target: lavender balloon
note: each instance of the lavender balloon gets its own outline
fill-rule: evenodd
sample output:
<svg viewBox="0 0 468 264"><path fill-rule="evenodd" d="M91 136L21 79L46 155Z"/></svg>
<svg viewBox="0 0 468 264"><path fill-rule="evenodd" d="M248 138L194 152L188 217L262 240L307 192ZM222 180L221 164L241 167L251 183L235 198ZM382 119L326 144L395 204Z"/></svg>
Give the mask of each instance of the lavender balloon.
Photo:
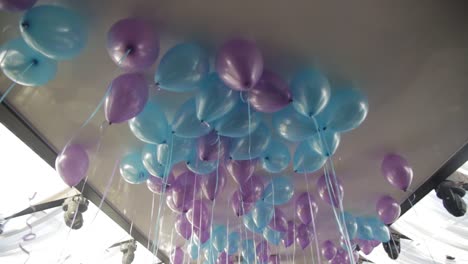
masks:
<svg viewBox="0 0 468 264"><path fill-rule="evenodd" d="M234 258L233 257L228 255L227 253L223 251L221 254L219 254L216 264L232 264L236 263Z"/></svg>
<svg viewBox="0 0 468 264"><path fill-rule="evenodd" d="M390 196L386 195L384 195L377 201L376 208L377 213L380 219L386 224L390 224L397 220L401 213L401 209L400 206L397 201Z"/></svg>
<svg viewBox="0 0 468 264"><path fill-rule="evenodd" d="M159 194L163 193L165 189L166 192L171 190L172 185L175 183L175 179L174 175L171 171L167 179L165 179L155 176L150 176L147 181L147 186L150 191L154 193Z"/></svg>
<svg viewBox="0 0 468 264"><path fill-rule="evenodd" d="M191 208L192 204L193 198L198 193L199 189L200 182L197 176L193 172L187 171L177 177L177 178L173 185L172 190L172 199L177 209L181 207L183 212L187 212Z"/></svg>
<svg viewBox="0 0 468 264"><path fill-rule="evenodd" d="M252 107L261 112L272 113L280 110L292 102L291 95L289 88L287 84L281 77L274 73L270 71L265 70L256 85L250 90L248 95L248 99Z"/></svg>
<svg viewBox="0 0 468 264"><path fill-rule="evenodd" d="M157 60L159 53L159 39L158 35L148 21L137 18L128 18L118 21L113 25L108 33L107 40L107 50L112 60L120 67L128 71L138 71L147 69Z"/></svg>
<svg viewBox="0 0 468 264"><path fill-rule="evenodd" d="M105 101L105 112L106 120L110 123L120 123L128 120L138 115L143 109L148 99L149 90L148 89L148 85L144 76L140 73L128 73L126 74L122 74L112 81L109 93L107 95Z"/></svg>
<svg viewBox="0 0 468 264"><path fill-rule="evenodd" d="M89 159L86 151L81 145L77 144L70 144L65 146L61 153L56 157L55 166L56 170L61 177L65 183L71 187L76 185L85 178L89 165Z"/></svg>
<svg viewBox="0 0 468 264"><path fill-rule="evenodd" d="M296 226L294 222L295 221L288 221L288 228L282 239L283 245L287 248L293 244L296 238L297 232Z"/></svg>
<svg viewBox="0 0 468 264"><path fill-rule="evenodd" d="M202 230L197 227L194 226L194 232L196 236L196 237L200 242L200 244L204 244L205 243L209 240L210 236L210 232L209 228L205 230Z"/></svg>
<svg viewBox="0 0 468 264"><path fill-rule="evenodd" d="M381 167L382 174L383 174L387 181L395 187L400 189L406 191L411 184L413 176L413 171L409 164L407 160L398 154L390 153L385 156L382 162Z"/></svg>
<svg viewBox="0 0 468 264"><path fill-rule="evenodd" d="M261 177L256 175L252 175L246 182L240 186L241 196L242 194L242 200L247 203L253 203L257 201L262 195L264 188L263 182Z"/></svg>
<svg viewBox="0 0 468 264"><path fill-rule="evenodd" d="M288 229L288 223L285 215L281 209L279 208L275 208L274 214L268 226L274 230L281 232L286 232Z"/></svg>
<svg viewBox="0 0 468 264"><path fill-rule="evenodd" d="M343 198L343 187L339 178L336 178L336 181L334 176L330 175L330 183L333 190L334 191L330 193L326 181L325 175L323 175L318 179L317 184L317 188L320 198L327 203L334 206L334 207L338 208Z"/></svg>
<svg viewBox="0 0 468 264"><path fill-rule="evenodd" d="M174 225L176 232L182 237L187 240L191 237L192 233L192 226L190 222L188 220L185 214L181 214L176 217L174 224Z"/></svg>
<svg viewBox="0 0 468 264"><path fill-rule="evenodd" d="M216 57L215 65L216 71L221 79L226 85L235 90L243 91L252 89L260 78L263 71L263 58L260 51L253 42L242 39L231 39L223 44Z"/></svg>
<svg viewBox="0 0 468 264"><path fill-rule="evenodd" d="M234 160L229 158L225 160L224 164L226 169L233 178L237 184L242 185L253 175L257 163L257 159L251 160Z"/></svg>
<svg viewBox="0 0 468 264"><path fill-rule="evenodd" d="M197 141L197 147L198 159L204 161L211 161L220 159L220 160L224 159L224 155L227 151L228 147L228 138L218 136L215 131L211 131L210 133L201 137Z"/></svg>
<svg viewBox="0 0 468 264"><path fill-rule="evenodd" d="M304 224L300 224L297 230L297 233L296 240L299 245L303 250L310 244L311 240L310 240L312 236L310 228L306 225Z"/></svg>
<svg viewBox="0 0 468 264"><path fill-rule="evenodd" d="M328 260L332 260L335 256L337 253L337 249L333 242L329 240L325 240L321 245L321 253L324 258Z"/></svg>
<svg viewBox="0 0 468 264"><path fill-rule="evenodd" d="M218 169L211 173L206 175L201 176L202 178L201 183L201 187L204 194L206 198L212 201L217 197L220 192L222 192L225 186L226 182L226 176L227 172L224 170L222 166L219 166Z"/></svg>
<svg viewBox="0 0 468 264"><path fill-rule="evenodd" d="M270 255L268 260L268 264L280 264L280 256L278 255Z"/></svg>
<svg viewBox="0 0 468 264"><path fill-rule="evenodd" d="M235 191L232 196L230 202L232 208L234 212L238 217L243 215L251 211L255 204L253 203L247 203L242 201L242 195L241 195L239 190L237 191Z"/></svg>
<svg viewBox="0 0 468 264"><path fill-rule="evenodd" d="M190 223L195 227L196 227L202 231L207 229L210 226L211 222L211 214L209 209L204 200L195 200L192 205L192 206L187 213L187 217Z"/></svg>
<svg viewBox="0 0 468 264"><path fill-rule="evenodd" d="M299 219L303 224L308 225L312 222L313 218L317 215L318 211L318 207L316 203L315 199L311 194L307 192L303 192L297 197L296 202L296 212Z"/></svg>
<svg viewBox="0 0 468 264"><path fill-rule="evenodd" d="M171 263L174 264L183 264L184 262L184 252L182 248L180 247L176 247L173 251L171 255Z"/></svg>
<svg viewBox="0 0 468 264"><path fill-rule="evenodd" d="M268 242L265 240L263 240L257 244L256 249L256 255L259 263L267 263L269 258L269 254L270 248L269 250Z"/></svg>
<svg viewBox="0 0 468 264"><path fill-rule="evenodd" d="M13 12L17 12L26 10L32 7L38 1L36 0L0 0L0 10L3 10Z"/></svg>

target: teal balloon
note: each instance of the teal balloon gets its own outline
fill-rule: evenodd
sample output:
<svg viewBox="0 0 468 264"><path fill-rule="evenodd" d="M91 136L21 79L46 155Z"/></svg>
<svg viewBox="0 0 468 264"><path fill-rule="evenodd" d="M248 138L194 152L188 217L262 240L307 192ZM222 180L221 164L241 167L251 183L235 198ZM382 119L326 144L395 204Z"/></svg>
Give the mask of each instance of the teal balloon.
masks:
<svg viewBox="0 0 468 264"><path fill-rule="evenodd" d="M197 118L202 121L211 122L222 117L232 110L237 104L239 100L239 93L231 89L224 84L220 79L216 73L211 73L202 83L198 92L195 98L196 102Z"/></svg>
<svg viewBox="0 0 468 264"><path fill-rule="evenodd" d="M232 255L238 252L239 251L241 238L240 234L237 232L231 232L228 237L228 244L226 250L226 252L229 254L227 255Z"/></svg>
<svg viewBox="0 0 468 264"><path fill-rule="evenodd" d="M175 115L174 119L172 123L172 129L175 135L180 137L189 138L197 138L207 134L211 131L211 129L207 122L201 122L196 116L195 98L191 98L183 104L178 110Z"/></svg>
<svg viewBox="0 0 468 264"><path fill-rule="evenodd" d="M270 222L272 218L274 213L274 209L273 205L263 202L260 200L261 201L257 201L250 213L255 224L258 228L262 229L266 227Z"/></svg>
<svg viewBox="0 0 468 264"><path fill-rule="evenodd" d="M315 133L311 138L307 140L311 149L320 154L327 157L333 156L337 149L339 145L340 141L340 135L338 132L334 132L329 130L318 133Z"/></svg>
<svg viewBox="0 0 468 264"><path fill-rule="evenodd" d="M290 178L286 177L274 177L266 187L263 193L262 197L264 202L269 204L276 205L282 205L287 203L291 199L294 194L294 187L293 183Z"/></svg>
<svg viewBox="0 0 468 264"><path fill-rule="evenodd" d="M44 85L56 77L57 69L57 62L45 56L29 47L22 38L18 38L9 41L2 46L0 50L0 66L3 72L9 79L21 85L30 86L40 86Z"/></svg>
<svg viewBox="0 0 468 264"><path fill-rule="evenodd" d="M194 238L194 236L192 236L188 245L187 246L187 252L192 260L194 260L198 259L199 255L199 253L201 250L201 248L198 239Z"/></svg>
<svg viewBox="0 0 468 264"><path fill-rule="evenodd" d="M344 217L344 222L346 226L347 231L350 238L350 239L354 239L356 237L357 233L358 226L356 220L356 219L353 215L348 212L345 212L343 213Z"/></svg>
<svg viewBox="0 0 468 264"><path fill-rule="evenodd" d="M236 138L232 139L230 146L230 150L229 155L234 160L248 160L257 158L261 156L266 150L271 139L271 134L269 128L263 123L258 125L257 129L250 134L241 138Z"/></svg>
<svg viewBox="0 0 468 264"><path fill-rule="evenodd" d="M121 175L127 182L133 184L137 184L144 183L148 179L150 175L143 165L141 153L137 152L133 153L130 153L124 156L120 161L119 167Z"/></svg>
<svg viewBox="0 0 468 264"><path fill-rule="evenodd" d="M309 173L314 172L320 169L326 163L327 157L322 155L311 148L308 142L304 141L298 145L294 154L293 161L293 166L294 172L301 173Z"/></svg>
<svg viewBox="0 0 468 264"><path fill-rule="evenodd" d="M290 152L288 147L283 143L277 140L271 140L266 150L262 155L261 164L263 169L271 173L278 173L286 169L289 165L291 158Z"/></svg>
<svg viewBox="0 0 468 264"><path fill-rule="evenodd" d="M357 236L359 239L368 240L372 240L374 237L373 231L372 229L371 222L369 217L358 217L357 216L356 221L358 228L357 232Z"/></svg>
<svg viewBox="0 0 468 264"><path fill-rule="evenodd" d="M156 145L151 144L147 144L143 147L141 155L142 162L147 171L152 175L157 177L164 178L168 175L171 170L171 166L168 167L158 162L158 157Z"/></svg>
<svg viewBox="0 0 468 264"><path fill-rule="evenodd" d="M173 165L178 163L182 161L187 161L189 158L195 146L195 142L193 139L177 137L178 136L172 136L167 143L160 144L156 144L157 158L158 163L165 165L170 164L168 165Z"/></svg>
<svg viewBox="0 0 468 264"><path fill-rule="evenodd" d="M56 60L66 60L71 59L80 54L86 46L88 31L83 18L75 12L73 10L54 5L41 5L28 10L23 16L20 21L20 28L22 36L29 45L46 56Z"/></svg>
<svg viewBox="0 0 468 264"><path fill-rule="evenodd" d="M251 263L255 263L255 243L253 239L247 239L242 242L242 249L241 253L244 261L245 261L250 264Z"/></svg>
<svg viewBox="0 0 468 264"><path fill-rule="evenodd" d="M305 69L294 76L291 85L291 90L293 97L293 107L301 114L306 117L310 117L314 116L324 109L330 98L330 85L328 79L319 71L312 69Z"/></svg>
<svg viewBox="0 0 468 264"><path fill-rule="evenodd" d="M207 161L201 160L199 159L197 154L194 147L194 149L190 155L186 163L186 165L188 169L196 174L203 175L205 175L215 171L217 167L218 163L218 160Z"/></svg>
<svg viewBox="0 0 468 264"><path fill-rule="evenodd" d="M283 234L281 232L274 230L267 226L264 230L263 233L263 237L270 243L277 246L280 244Z"/></svg>
<svg viewBox="0 0 468 264"><path fill-rule="evenodd" d="M162 58L155 74L154 80L161 89L174 92L184 92L194 90L201 86L202 80L207 76L209 69L209 61L207 53L199 46L194 43L183 43L177 45L169 50Z"/></svg>
<svg viewBox="0 0 468 264"><path fill-rule="evenodd" d="M368 111L368 102L366 97L360 90L349 88L333 91L328 104L322 112L316 118L322 122L322 129L343 132L349 131L358 127L366 118Z"/></svg>
<svg viewBox="0 0 468 264"><path fill-rule="evenodd" d="M228 239L228 231L226 226L222 225L215 227L212 232L210 240L211 240L212 244L217 251L220 252L224 251L227 245Z"/></svg>
<svg viewBox="0 0 468 264"><path fill-rule="evenodd" d="M254 233L262 234L265 227L258 227L254 220L251 212L250 212L246 214L245 214L242 219L244 226L249 230Z"/></svg>
<svg viewBox="0 0 468 264"><path fill-rule="evenodd" d="M298 142L303 141L313 136L317 132L317 128L311 118L308 118L298 113L292 106L288 106L282 110L275 113L273 115L272 121L273 127L278 134L287 140L293 142Z"/></svg>
<svg viewBox="0 0 468 264"><path fill-rule="evenodd" d="M251 108L250 115L250 126L249 123L249 116L248 105L244 103L239 102L232 110L222 117L214 122L214 128L219 135L223 136L236 138L240 137L244 137L253 132L259 125L261 121L261 117L259 113L252 110Z"/></svg>
<svg viewBox="0 0 468 264"><path fill-rule="evenodd" d="M167 119L164 112L163 108L157 103L153 101L148 101L145 106L141 113L135 117L129 120L129 126L133 134L140 140L146 143L154 144L158 144L167 143L169 140L169 136L170 130Z"/></svg>
<svg viewBox="0 0 468 264"><path fill-rule="evenodd" d="M384 243L390 241L390 233L388 228L380 219L376 217L371 217L373 218L369 218L368 223L371 227L374 241L375 240L380 241Z"/></svg>

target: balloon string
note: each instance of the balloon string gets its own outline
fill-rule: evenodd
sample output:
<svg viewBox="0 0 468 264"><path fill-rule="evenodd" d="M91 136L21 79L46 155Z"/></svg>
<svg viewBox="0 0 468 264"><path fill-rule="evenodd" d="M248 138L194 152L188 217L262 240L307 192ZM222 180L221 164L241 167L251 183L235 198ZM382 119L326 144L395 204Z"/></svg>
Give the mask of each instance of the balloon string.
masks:
<svg viewBox="0 0 468 264"><path fill-rule="evenodd" d="M296 214L293 214L293 225L294 223L293 228L293 254L292 259L294 264L295 263L296 249L296 244L297 232L298 234L296 227Z"/></svg>
<svg viewBox="0 0 468 264"><path fill-rule="evenodd" d="M13 82L7 89L0 98L0 105L3 102L6 97L12 90L17 84L16 82ZM32 61L19 75L19 78L21 78L23 74L27 72L31 67L37 63L36 61ZM6 54L2 60L6 57Z"/></svg>
<svg viewBox="0 0 468 264"><path fill-rule="evenodd" d="M315 224L315 217L313 212L312 203L311 199L309 194L307 195L309 204L311 218L313 230L314 232L314 237L317 255L318 261L318 263L320 263L319 254L318 242L316 225ZM310 192L309 185L309 180L307 174L308 173L304 173L304 179L305 177L307 191ZM314 260L313 256L314 257L313 249L311 246L311 251L312 257L311 255L312 260Z"/></svg>
<svg viewBox="0 0 468 264"><path fill-rule="evenodd" d="M118 158L115 162L113 170L111 175L109 179L105 189L102 197L99 204L98 209L91 222L90 221L90 225L94 222L98 215L101 210L101 208L106 197L107 197L108 191L109 191L115 175L120 161Z"/></svg>
<svg viewBox="0 0 468 264"><path fill-rule="evenodd" d="M210 232L210 236L212 236L213 232L213 224L214 212L214 208L216 203L216 199L215 196L217 195L218 191L219 170L220 158L220 137L218 134L217 139L217 154L216 173L216 177L215 186L214 195L212 203L211 213Z"/></svg>
<svg viewBox="0 0 468 264"><path fill-rule="evenodd" d="M416 218L421 219L419 216L419 215L416 210L412 201L413 200L417 197L416 196L413 192L413 199L409 198L408 201L409 202L411 207L410 207L414 213L416 217ZM423 235L422 239L427 251L428 251L429 255L430 256L433 263L436 263L430 249L429 250L428 244ZM420 221L421 223L425 221Z"/></svg>
<svg viewBox="0 0 468 264"><path fill-rule="evenodd" d="M247 101L248 111L248 129L249 137L248 152L250 162L252 160L251 153L251 122L251 108L250 103L251 102Z"/></svg>
<svg viewBox="0 0 468 264"><path fill-rule="evenodd" d="M155 195L155 193L152 193L152 203L151 207L150 222L147 238L148 238L147 247L149 250L150 246L150 241L151 229L152 229L151 225L153 220L154 214Z"/></svg>
<svg viewBox="0 0 468 264"><path fill-rule="evenodd" d="M26 235L22 236L22 242L19 243L19 247L26 255L27 253L27 258L24 263L26 263L29 261L31 253L31 251L26 249L23 244L23 242L27 242L35 239L36 238L36 234L33 231L33 227L29 222L33 217L32 213L26 220L26 225L28 226L29 230L29 231ZM29 203L30 208L34 209L34 207L31 203L31 202L35 197L37 194L37 192L33 192L35 193L30 197L28 197Z"/></svg>

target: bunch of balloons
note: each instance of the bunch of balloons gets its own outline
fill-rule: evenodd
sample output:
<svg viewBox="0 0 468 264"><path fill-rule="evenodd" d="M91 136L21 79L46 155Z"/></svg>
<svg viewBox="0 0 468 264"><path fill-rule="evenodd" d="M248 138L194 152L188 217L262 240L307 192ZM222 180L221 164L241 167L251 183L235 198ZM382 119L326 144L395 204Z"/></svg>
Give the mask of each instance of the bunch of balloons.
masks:
<svg viewBox="0 0 468 264"><path fill-rule="evenodd" d="M13 39L3 44L0 49L0 67L5 75L14 82L5 92L0 101L11 91L15 84L27 86L40 86L44 85L55 78L57 70L57 61L73 59L83 51L87 41L87 29L83 19L76 13L72 10L60 6L52 5L42 5L34 7L36 0L23 0L19 1L9 0L2 0L0 3L0 9L13 12L18 11L26 11L23 15L19 22L19 27L21 34L20 38Z"/></svg>

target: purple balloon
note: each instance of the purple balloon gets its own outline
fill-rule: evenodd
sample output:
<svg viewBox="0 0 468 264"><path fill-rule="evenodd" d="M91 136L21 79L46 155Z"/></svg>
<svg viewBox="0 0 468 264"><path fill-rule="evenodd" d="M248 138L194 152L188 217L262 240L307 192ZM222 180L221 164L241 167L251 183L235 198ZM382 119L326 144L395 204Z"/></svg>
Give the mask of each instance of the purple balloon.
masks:
<svg viewBox="0 0 468 264"><path fill-rule="evenodd" d="M269 225L270 228L277 231L282 232L286 232L288 229L288 223L286 217L280 208L275 208L275 211L273 217L270 222Z"/></svg>
<svg viewBox="0 0 468 264"><path fill-rule="evenodd" d="M269 259L269 254L270 248L269 250L268 242L265 240L263 240L257 244L256 249L256 255L259 263L267 263Z"/></svg>
<svg viewBox="0 0 468 264"><path fill-rule="evenodd" d="M23 11L31 8L38 1L36 0L0 0L0 10L3 10L13 12Z"/></svg>
<svg viewBox="0 0 468 264"><path fill-rule="evenodd" d="M413 171L409 164L407 160L398 154L390 153L385 156L382 162L381 167L382 174L383 174L387 181L395 187L400 189L406 191L411 184L413 176Z"/></svg>
<svg viewBox="0 0 468 264"><path fill-rule="evenodd" d="M211 215L210 210L206 204L205 201L201 200L194 200L192 206L187 213L187 217L190 223L195 227L196 227L202 231L207 229L210 226L211 222Z"/></svg>
<svg viewBox="0 0 468 264"><path fill-rule="evenodd" d="M176 208L182 208L182 212L187 212L192 206L192 202L197 193L198 193L200 181L194 173L189 171L185 171L185 172L178 176L175 181L172 187L172 199Z"/></svg>
<svg viewBox="0 0 468 264"><path fill-rule="evenodd" d="M242 197L239 190L234 192L231 198L230 203L233 210L236 215L237 216L241 216L251 211L255 204L253 203L246 203L242 202Z"/></svg>
<svg viewBox="0 0 468 264"><path fill-rule="evenodd" d="M357 242L361 251L365 254L368 255L372 252L374 248L374 244L372 240L367 240L357 239Z"/></svg>
<svg viewBox="0 0 468 264"><path fill-rule="evenodd" d="M210 232L209 228L205 230L201 230L198 228L194 226L194 232L198 240L199 242L200 240L200 244L204 244L205 242L209 240L210 236Z"/></svg>
<svg viewBox="0 0 468 264"><path fill-rule="evenodd" d="M185 214L181 214L177 216L174 224L176 232L185 239L187 240L191 237L192 233L192 226L190 222L188 220Z"/></svg>
<svg viewBox="0 0 468 264"><path fill-rule="evenodd" d="M300 249L304 249L310 244L311 240L311 232L310 228L306 225L304 224L300 224L297 229L297 233L296 240L299 245L302 248Z"/></svg>
<svg viewBox="0 0 468 264"><path fill-rule="evenodd" d="M282 241L285 247L287 248L293 244L296 238L297 230L297 228L294 222L295 221L288 221L288 228L286 232L283 236L282 239Z"/></svg>
<svg viewBox="0 0 468 264"><path fill-rule="evenodd" d="M177 247L172 251L171 256L171 263L176 264L183 264L184 262L184 252L182 248L181 247Z"/></svg>
<svg viewBox="0 0 468 264"><path fill-rule="evenodd" d="M235 262L235 258L233 256L229 256L226 252L223 251L218 257L216 264L234 264Z"/></svg>
<svg viewBox="0 0 468 264"><path fill-rule="evenodd" d="M148 89L148 84L142 73L127 73L119 76L112 81L109 93L107 94L105 102L105 112L106 120L110 123L120 123L128 120L139 114L143 109L148 99L149 90Z"/></svg>
<svg viewBox="0 0 468 264"><path fill-rule="evenodd" d="M183 206L176 206L176 205L173 200L172 195L173 197L173 190L172 190L166 193L166 203L170 210L171 209L173 212L178 213L185 213L184 210Z"/></svg>
<svg viewBox="0 0 468 264"><path fill-rule="evenodd" d="M280 264L280 256L278 255L270 255L269 257L268 264Z"/></svg>
<svg viewBox="0 0 468 264"><path fill-rule="evenodd" d="M138 71L147 69L157 60L159 53L159 38L157 33L148 21L137 18L127 18L118 21L113 25L108 33L107 40L107 50L112 60L121 68L131 71Z"/></svg>
<svg viewBox="0 0 468 264"><path fill-rule="evenodd" d="M385 224L390 224L397 220L401 213L401 209L399 203L389 195L383 195L377 202L376 206L376 210L379 217Z"/></svg>
<svg viewBox="0 0 468 264"><path fill-rule="evenodd" d="M252 89L256 84L260 78L263 71L263 58L261 52L257 47L254 42L242 39L231 39L223 44L216 57L215 66L216 71L221 79L226 85L235 90L244 91Z"/></svg>
<svg viewBox="0 0 468 264"><path fill-rule="evenodd" d="M89 165L89 161L88 154L82 146L78 144L70 144L65 146L61 153L57 156L56 160L55 165L56 170L61 177L65 183L71 187L76 185L85 178Z"/></svg>
<svg viewBox="0 0 468 264"><path fill-rule="evenodd" d="M318 208L317 204L313 195L307 192L303 192L297 197L296 202L296 212L299 219L303 224L309 225L312 221L312 217L316 216L318 212Z"/></svg>
<svg viewBox="0 0 468 264"><path fill-rule="evenodd" d="M324 258L328 260L332 260L335 256L337 253L337 249L333 242L329 240L325 240L321 245L321 253Z"/></svg>
<svg viewBox="0 0 468 264"><path fill-rule="evenodd" d="M220 166L211 173L206 175L200 176L201 178L201 187L204 194L206 198L212 201L217 197L220 192L222 192L225 186L226 182L226 176L227 172L225 171L224 167Z"/></svg>
<svg viewBox="0 0 468 264"><path fill-rule="evenodd" d="M320 198L327 203L334 206L334 207L338 208L343 198L343 187L339 178L334 179L336 178L332 175L328 175L330 176L330 183L332 187L333 192L330 193L327 185L325 175L323 175L318 179L317 184L317 188Z"/></svg>
<svg viewBox="0 0 468 264"><path fill-rule="evenodd" d="M255 203L262 195L264 188L264 186L263 181L261 177L256 175L252 175L246 182L240 186L240 191L242 198L242 200L246 203Z"/></svg>
<svg viewBox="0 0 468 264"><path fill-rule="evenodd" d="M227 152L228 146L228 138L218 136L215 131L211 131L210 133L197 139L197 148L198 158L203 161L224 160L224 156Z"/></svg>
<svg viewBox="0 0 468 264"><path fill-rule="evenodd" d="M225 160L224 165L226 169L236 182L237 184L242 185L253 175L257 163L257 159L251 160L234 160L229 158Z"/></svg>
<svg viewBox="0 0 468 264"><path fill-rule="evenodd" d="M292 101L290 92L288 84L284 81L281 77L274 73L269 71L264 71L261 77L255 86L250 90L248 95L248 99L252 107L258 111L262 112L271 113L276 112L280 110L286 106Z"/></svg>
<svg viewBox="0 0 468 264"><path fill-rule="evenodd" d="M167 179L165 179L155 176L150 176L147 181L147 186L150 191L157 194L162 194L164 189L163 187L165 184L165 191L167 192L171 190L171 188L175 181L175 177L173 173L171 171Z"/></svg>

